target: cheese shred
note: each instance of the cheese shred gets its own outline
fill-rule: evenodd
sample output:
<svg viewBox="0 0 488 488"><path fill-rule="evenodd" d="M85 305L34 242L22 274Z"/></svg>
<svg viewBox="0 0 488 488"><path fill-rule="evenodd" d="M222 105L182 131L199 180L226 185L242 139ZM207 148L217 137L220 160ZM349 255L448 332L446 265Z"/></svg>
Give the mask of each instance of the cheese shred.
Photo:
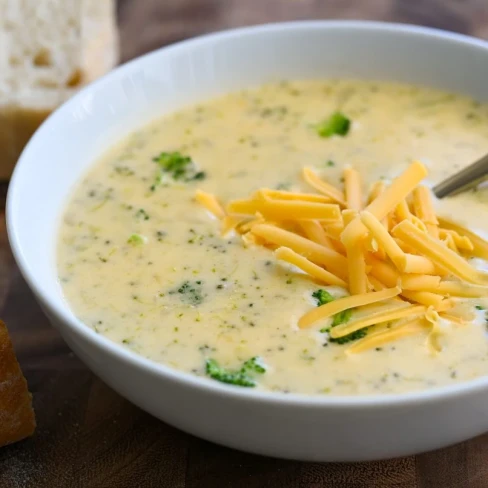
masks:
<svg viewBox="0 0 488 488"><path fill-rule="evenodd" d="M331 316L346 310L379 302L392 298L398 295L401 291L399 287L397 287L376 292L365 293L360 295L353 295L335 300L319 307L313 309L299 319L298 325L302 328L307 327L321 319L325 319Z"/></svg>
<svg viewBox="0 0 488 488"><path fill-rule="evenodd" d="M303 180L314 190L308 192L276 190L262 188L242 199L228 201L224 208L215 195L197 189L195 200L221 221L221 236L231 233L242 238L243 245L249 248L262 246L274 251L275 258L297 268L312 280L326 286L342 287L349 294L335 299L329 293L327 303L312 308L298 319L298 329L305 329L333 319L332 326L326 330L331 339L342 343L354 341L345 352L355 354L412 336L427 334L426 344L435 355L443 350L439 340L442 320L463 326L473 320L475 313L459 315L456 301L488 298L488 273L474 268L469 260L473 256L488 260L488 241L460 225L436 214L433 195L427 186L420 184L427 174L424 164L415 161L388 186L383 179L374 183L368 193L364 193L361 174L356 168L344 168L342 188L333 185L311 168L303 168Z"/></svg>
<svg viewBox="0 0 488 488"><path fill-rule="evenodd" d="M215 195L205 192L201 190L197 190L195 194L196 200L218 219L223 219L226 215L224 210L222 206Z"/></svg>
<svg viewBox="0 0 488 488"><path fill-rule="evenodd" d="M282 260L294 265L312 277L325 284L343 287L347 286L346 282L340 278L308 260L308 259L302 256L291 249L284 247L280 247L275 252L276 258Z"/></svg>

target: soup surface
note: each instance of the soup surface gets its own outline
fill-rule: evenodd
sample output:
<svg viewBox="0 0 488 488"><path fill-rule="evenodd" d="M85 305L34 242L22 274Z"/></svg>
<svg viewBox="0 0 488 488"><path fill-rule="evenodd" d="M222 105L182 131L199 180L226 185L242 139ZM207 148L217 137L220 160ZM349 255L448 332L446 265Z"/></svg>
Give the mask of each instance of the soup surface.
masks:
<svg viewBox="0 0 488 488"><path fill-rule="evenodd" d="M446 323L441 340L442 350L435 354L426 346L426 336L420 334L356 354L347 354L345 345L331 342L319 325L299 330L297 319L317 305L311 293L324 286L276 261L268 248L244 246L240 236L231 234L221 238L219 222L194 200L197 187L214 194L223 201L244 197L261 187L311 192L300 176L303 166L310 166L330 183L339 184L345 165L351 165L361 172L365 191L375 179L388 181L402 172L414 158L422 161L428 168L430 182L436 182L484 154L488 148L488 107L463 97L412 86L381 83L333 80L281 83L235 93L181 111L157 121L130 136L95 165L75 190L64 215L59 238L58 261L60 282L73 312L91 328L145 357L196 375L206 376L206 361L213 359L223 367L237 370L248 358L259 357L267 371L256 375L256 388L285 392L345 395L402 392L450 384L488 374L488 344L483 299L468 302L476 318L462 327ZM488 194L481 190L436 202L437 211L482 234L488 227L486 216ZM195 162L195 170L174 179L160 172L158 162L164 152L188 156ZM315 124L337 111L346 114L352 123L346 136L319 137ZM339 289L329 289L333 294L345 294Z"/></svg>

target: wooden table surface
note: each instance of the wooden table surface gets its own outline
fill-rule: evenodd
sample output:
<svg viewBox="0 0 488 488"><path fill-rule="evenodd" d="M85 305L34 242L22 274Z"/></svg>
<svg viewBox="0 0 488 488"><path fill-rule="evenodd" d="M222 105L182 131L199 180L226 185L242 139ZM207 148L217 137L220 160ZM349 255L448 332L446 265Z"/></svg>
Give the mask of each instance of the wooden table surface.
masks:
<svg viewBox="0 0 488 488"><path fill-rule="evenodd" d="M354 488L358 487L439 488L488 488L488 435L439 451L408 458L379 462L352 464L312 464L282 461L245 454L218 446L187 435L153 418L123 399L100 381L73 355L55 330L51 327L32 297L13 260L6 237L3 208L4 188L0 188L0 315L10 328L13 341L33 394L38 423L37 434L32 438L0 450L0 488L34 487L133 488L143 487L174 488L275 488ZM123 60L128 59L163 45L205 32L242 25L283 20L318 18L361 18L422 24L488 38L488 0L120 0L119 7Z"/></svg>

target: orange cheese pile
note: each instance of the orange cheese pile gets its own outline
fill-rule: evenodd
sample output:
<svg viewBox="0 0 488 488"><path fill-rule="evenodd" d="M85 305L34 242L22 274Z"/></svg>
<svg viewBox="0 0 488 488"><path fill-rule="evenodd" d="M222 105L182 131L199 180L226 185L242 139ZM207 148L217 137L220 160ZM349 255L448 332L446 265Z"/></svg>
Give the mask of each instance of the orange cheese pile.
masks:
<svg viewBox="0 0 488 488"><path fill-rule="evenodd" d="M437 217L429 188L420 184L428 173L421 162L414 162L388 186L382 181L375 182L365 196L360 173L349 167L344 170L343 189L338 188L325 181L310 168L303 168L302 177L310 187L308 194L262 188L246 199L231 201L224 207L214 195L197 190L196 200L221 221L223 235L233 232L238 233L246 246L264 246L274 251L277 259L297 267L320 284L344 287L350 295L313 309L299 319L299 328L314 326L347 309L355 310L351 321L334 327L330 331L331 338L339 338L368 327L368 334L348 348L349 352L360 352L413 334L426 333L429 345L435 350L440 349L437 339L441 319L460 325L468 319L457 311L457 299L488 297L488 274L473 267L468 260L472 257L488 258L488 242L460 225Z"/></svg>

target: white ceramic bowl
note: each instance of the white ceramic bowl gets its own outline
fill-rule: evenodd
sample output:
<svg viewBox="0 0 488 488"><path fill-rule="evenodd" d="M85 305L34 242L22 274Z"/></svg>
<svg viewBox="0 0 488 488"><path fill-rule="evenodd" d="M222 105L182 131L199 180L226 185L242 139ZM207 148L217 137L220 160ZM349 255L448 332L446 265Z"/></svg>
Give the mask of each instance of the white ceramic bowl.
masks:
<svg viewBox="0 0 488 488"><path fill-rule="evenodd" d="M468 37L417 27L365 22L300 22L246 28L201 37L162 49L126 64L82 91L53 114L36 133L22 155L12 178L7 203L7 220L10 242L18 265L46 314L76 354L109 385L125 397L151 414L183 430L209 440L246 451L286 458L320 461L354 461L396 457L434 449L464 440L488 430L488 376L461 385L408 394L360 397L305 396L251 391L195 377L147 360L95 333L75 317L64 300L56 275L55 255L59 218L73 185L102 152L129 132L153 119L190 103L240 88L280 79L340 77L368 78L424 84L471 95L479 99L488 100L488 44Z"/></svg>

